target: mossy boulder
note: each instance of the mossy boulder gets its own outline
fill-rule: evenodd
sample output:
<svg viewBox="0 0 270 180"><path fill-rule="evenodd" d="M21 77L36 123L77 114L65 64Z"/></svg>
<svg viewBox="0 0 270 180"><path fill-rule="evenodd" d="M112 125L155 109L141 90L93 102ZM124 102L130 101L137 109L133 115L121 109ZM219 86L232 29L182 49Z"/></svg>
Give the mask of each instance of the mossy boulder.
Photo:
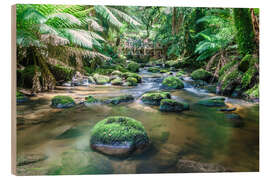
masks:
<svg viewBox="0 0 270 180"><path fill-rule="evenodd" d="M91 76L88 76L88 82L91 83L95 83L95 79Z"/></svg>
<svg viewBox="0 0 270 180"><path fill-rule="evenodd" d="M143 95L141 99L144 104L152 105L156 105L156 106L160 105L161 100L166 99L170 99L171 97L170 93L166 92L154 92L152 93L147 93Z"/></svg>
<svg viewBox="0 0 270 180"><path fill-rule="evenodd" d="M198 69L194 71L193 71L191 75L192 79L197 80L201 80L208 81L212 78L210 77L213 77L212 73L209 72L203 69Z"/></svg>
<svg viewBox="0 0 270 180"><path fill-rule="evenodd" d="M166 78L162 81L162 86L167 89L180 89L184 88L184 83L178 78L174 76L170 76Z"/></svg>
<svg viewBox="0 0 270 180"><path fill-rule="evenodd" d="M172 99L162 99L160 103L159 111L160 109L160 111L169 112L181 112L181 111L189 109L189 105L185 103L180 102Z"/></svg>
<svg viewBox="0 0 270 180"><path fill-rule="evenodd" d="M122 76L122 72L118 71L120 70L116 70L112 72L111 75L116 75L121 77Z"/></svg>
<svg viewBox="0 0 270 180"><path fill-rule="evenodd" d="M24 94L18 91L16 91L16 103L18 104L26 102L28 99Z"/></svg>
<svg viewBox="0 0 270 180"><path fill-rule="evenodd" d="M122 85L123 83L122 79L119 77L116 78L111 81L112 86L113 85Z"/></svg>
<svg viewBox="0 0 270 180"><path fill-rule="evenodd" d="M127 67L128 70L132 72L139 72L140 65L138 63L134 62L130 62Z"/></svg>
<svg viewBox="0 0 270 180"><path fill-rule="evenodd" d="M58 64L56 65L49 65L49 68L51 72L55 78L56 81L62 81L67 82L65 81L70 81L75 73L75 69L74 71L72 68L64 66Z"/></svg>
<svg viewBox="0 0 270 180"><path fill-rule="evenodd" d="M90 95L86 97L85 98L84 104L87 105L93 104L98 102L98 100L92 96Z"/></svg>
<svg viewBox="0 0 270 180"><path fill-rule="evenodd" d="M109 103L117 105L115 104L117 104L125 102L133 101L134 99L135 98L131 95L125 95L121 96L115 97L109 100Z"/></svg>
<svg viewBox="0 0 270 180"><path fill-rule="evenodd" d="M143 82L142 81L142 77L139 75L135 73L127 72L125 73L123 73L122 76L125 80L126 79L130 77L132 77L138 80L136 81L139 83Z"/></svg>
<svg viewBox="0 0 270 180"><path fill-rule="evenodd" d="M57 108L69 108L75 106L75 102L74 101L71 97L67 96L55 96L51 101L51 106Z"/></svg>
<svg viewBox="0 0 270 180"><path fill-rule="evenodd" d="M212 97L210 98L203 99L199 101L198 101L197 105L198 104L211 107L218 107L227 105L225 103L225 97Z"/></svg>
<svg viewBox="0 0 270 180"><path fill-rule="evenodd" d="M94 74L94 76L93 76L95 80L96 84L103 85L109 82L110 78L107 76L102 75L98 74Z"/></svg>
<svg viewBox="0 0 270 180"><path fill-rule="evenodd" d="M181 77L181 76L185 75L184 71L181 70L177 72L176 75L177 77Z"/></svg>
<svg viewBox="0 0 270 180"><path fill-rule="evenodd" d="M142 124L134 119L128 117L116 116L111 116L97 123L94 127L91 132L91 138L90 142L91 148L95 150L108 155L117 156L124 156L129 155L135 152L142 152L149 144L149 139L147 134Z"/></svg>
<svg viewBox="0 0 270 180"><path fill-rule="evenodd" d="M148 70L149 72L156 73L160 72L160 70L158 68L154 67L149 67Z"/></svg>
<svg viewBox="0 0 270 180"><path fill-rule="evenodd" d="M166 73L170 71L166 69L162 69L161 68L160 73Z"/></svg>
<svg viewBox="0 0 270 180"><path fill-rule="evenodd" d="M137 86L137 79L132 77L129 77L125 80L127 81L127 85L130 86Z"/></svg>
<svg viewBox="0 0 270 180"><path fill-rule="evenodd" d="M177 68L181 67L181 62L178 60L169 60L171 61L167 61L165 64L165 67L172 67Z"/></svg>

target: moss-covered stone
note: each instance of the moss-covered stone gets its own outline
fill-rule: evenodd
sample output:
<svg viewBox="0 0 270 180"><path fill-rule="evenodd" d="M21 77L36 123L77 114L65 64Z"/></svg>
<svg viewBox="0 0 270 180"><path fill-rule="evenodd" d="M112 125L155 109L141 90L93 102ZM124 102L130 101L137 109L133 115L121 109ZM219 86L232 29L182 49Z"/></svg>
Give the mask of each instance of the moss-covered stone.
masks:
<svg viewBox="0 0 270 180"><path fill-rule="evenodd" d="M134 62L130 62L127 67L128 70L132 72L139 72L140 65L138 63Z"/></svg>
<svg viewBox="0 0 270 180"><path fill-rule="evenodd" d="M127 73L123 73L122 76L125 80L126 79L130 77L132 77L138 80L136 81L139 83L141 83L142 79L143 78L139 75L135 73L125 72Z"/></svg>
<svg viewBox="0 0 270 180"><path fill-rule="evenodd" d="M49 68L51 72L55 78L56 81L70 81L75 73L75 70L74 70L69 67L63 66L58 64L56 65L50 65Z"/></svg>
<svg viewBox="0 0 270 180"><path fill-rule="evenodd" d="M181 111L189 109L189 105L185 103L180 102L170 99L162 99L160 103L159 111L160 109L160 111L169 112L181 112Z"/></svg>
<svg viewBox="0 0 270 180"><path fill-rule="evenodd" d="M166 69L162 69L161 68L160 73L166 73L170 71Z"/></svg>
<svg viewBox="0 0 270 180"><path fill-rule="evenodd" d="M165 78L162 83L162 86L167 89L180 89L184 88L184 83L178 78L174 76L170 76L166 78Z"/></svg>
<svg viewBox="0 0 270 180"><path fill-rule="evenodd" d="M51 102L52 107L59 108L69 108L75 106L75 102L74 101L71 97L67 96L55 96L51 101Z"/></svg>
<svg viewBox="0 0 270 180"><path fill-rule="evenodd" d="M181 62L178 60L170 60L172 61L168 61L165 63L165 67L172 67L177 68L181 67Z"/></svg>
<svg viewBox="0 0 270 180"><path fill-rule="evenodd" d="M155 92L153 93L147 93L143 95L141 99L144 104L154 105L158 105L156 106L160 105L161 100L164 99L170 99L171 97L170 93L166 92Z"/></svg>
<svg viewBox="0 0 270 180"><path fill-rule="evenodd" d="M149 72L156 73L160 72L160 70L158 68L154 67L149 67L148 70Z"/></svg>
<svg viewBox="0 0 270 180"><path fill-rule="evenodd" d="M122 72L118 71L120 70L116 70L112 72L111 75L116 75L121 77L122 76Z"/></svg>
<svg viewBox="0 0 270 180"><path fill-rule="evenodd" d="M91 138L90 142L92 149L99 151L105 154L119 156L128 155L135 151L142 151L147 147L149 143L149 139L142 124L134 119L127 117L117 116L113 116L105 119L97 123L94 127L91 132Z"/></svg>
<svg viewBox="0 0 270 180"><path fill-rule="evenodd" d="M16 103L18 104L26 102L28 99L24 94L18 91L16 91Z"/></svg>
<svg viewBox="0 0 270 180"><path fill-rule="evenodd" d="M110 79L108 76L106 76L98 74L94 74L94 76L93 76L96 82L96 84L102 85L108 83Z"/></svg>
<svg viewBox="0 0 270 180"><path fill-rule="evenodd" d="M212 97L210 98L203 99L199 101L198 101L197 105L198 104L211 107L219 107L227 105L225 103L225 97Z"/></svg>
<svg viewBox="0 0 270 180"><path fill-rule="evenodd" d="M181 77L181 76L185 75L184 71L181 70L177 72L176 75L177 77Z"/></svg>
<svg viewBox="0 0 270 180"><path fill-rule="evenodd" d="M121 96L115 97L109 100L110 103L113 104L117 104L125 102L133 101L134 99L135 98L131 95L125 95Z"/></svg>
<svg viewBox="0 0 270 180"><path fill-rule="evenodd" d="M85 96L85 100L84 104L87 105L95 103L99 102L98 101L97 99L90 95L86 97Z"/></svg>
<svg viewBox="0 0 270 180"><path fill-rule="evenodd" d="M193 71L191 75L192 79L196 80L200 80L209 81L213 75L209 72L203 69L198 69L194 71Z"/></svg>
<svg viewBox="0 0 270 180"><path fill-rule="evenodd" d="M130 86L137 86L137 79L132 77L129 77L125 80L127 81L127 85Z"/></svg>
<svg viewBox="0 0 270 180"><path fill-rule="evenodd" d="M122 85L123 83L122 79L119 77L118 77L113 80L111 82L112 85Z"/></svg>

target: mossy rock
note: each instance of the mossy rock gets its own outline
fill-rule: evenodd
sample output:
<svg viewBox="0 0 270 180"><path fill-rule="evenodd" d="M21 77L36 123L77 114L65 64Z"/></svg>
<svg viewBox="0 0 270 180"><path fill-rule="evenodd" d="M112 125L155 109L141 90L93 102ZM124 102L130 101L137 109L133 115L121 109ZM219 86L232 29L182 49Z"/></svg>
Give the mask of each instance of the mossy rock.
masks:
<svg viewBox="0 0 270 180"><path fill-rule="evenodd" d="M49 68L51 72L55 78L56 81L70 81L75 73L75 70L74 70L69 67L63 66L58 64L56 65L49 65Z"/></svg>
<svg viewBox="0 0 270 180"><path fill-rule="evenodd" d="M140 65L138 63L134 62L130 62L127 67L128 70L135 73L135 72L139 72Z"/></svg>
<svg viewBox="0 0 270 180"><path fill-rule="evenodd" d="M198 104L211 107L219 107L227 105L225 103L225 97L212 97L210 98L209 98L198 101Z"/></svg>
<svg viewBox="0 0 270 180"><path fill-rule="evenodd" d="M259 86L257 83L255 86L250 89L249 89L243 93L246 95L250 98L259 98Z"/></svg>
<svg viewBox="0 0 270 180"><path fill-rule="evenodd" d="M160 73L166 73L170 71L166 69L162 69L161 68Z"/></svg>
<svg viewBox="0 0 270 180"><path fill-rule="evenodd" d="M67 96L55 96L51 101L51 102L52 107L59 108L69 108L75 106L75 102L74 101L71 97Z"/></svg>
<svg viewBox="0 0 270 180"><path fill-rule="evenodd" d="M183 112L181 111L185 110L189 109L189 105L185 103L180 102L170 99L162 99L160 103L159 111L160 109L160 111L169 112Z"/></svg>
<svg viewBox="0 0 270 180"><path fill-rule="evenodd" d="M96 82L96 84L103 85L109 82L110 78L107 76L102 75L98 74L94 74L94 76L93 76Z"/></svg>
<svg viewBox="0 0 270 180"><path fill-rule="evenodd" d="M112 85L122 85L123 83L122 79L119 77L118 77L113 80L111 82Z"/></svg>
<svg viewBox="0 0 270 180"><path fill-rule="evenodd" d="M177 77L181 77L181 76L185 75L184 71L180 70L182 71L178 71L176 74Z"/></svg>
<svg viewBox="0 0 270 180"><path fill-rule="evenodd" d="M137 86L137 79L132 77L129 77L125 80L127 81L127 85L130 86Z"/></svg>
<svg viewBox="0 0 270 180"><path fill-rule="evenodd" d="M170 99L171 97L170 93L166 92L154 92L152 93L147 93L143 95L141 99L144 104L153 105L158 105L156 106L160 105L161 100L166 99Z"/></svg>
<svg viewBox="0 0 270 180"><path fill-rule="evenodd" d="M184 88L184 83L178 78L174 76L170 76L166 78L165 78L162 83L162 86L167 89L180 89Z"/></svg>
<svg viewBox="0 0 270 180"><path fill-rule="evenodd" d="M115 97L109 100L109 101L111 104L115 104L115 105L120 103L132 101L134 100L134 97L131 95L122 95L124 96Z"/></svg>
<svg viewBox="0 0 270 180"><path fill-rule="evenodd" d="M126 79L130 77L136 78L138 83L141 83L142 81L142 77L139 75L135 73L127 72L125 73L124 74L123 72L122 77Z"/></svg>
<svg viewBox="0 0 270 180"><path fill-rule="evenodd" d="M157 73L161 71L157 68L155 67L149 67L148 70L148 72Z"/></svg>
<svg viewBox="0 0 270 180"><path fill-rule="evenodd" d="M91 76L88 76L88 82L91 83L95 83L95 79Z"/></svg>
<svg viewBox="0 0 270 180"><path fill-rule="evenodd" d="M86 105L95 104L93 103L98 103L98 100L92 96L90 95L86 97L85 98L84 104Z"/></svg>
<svg viewBox="0 0 270 180"><path fill-rule="evenodd" d="M26 102L28 99L24 94L18 91L16 91L16 103L18 104Z"/></svg>
<svg viewBox="0 0 270 180"><path fill-rule="evenodd" d="M113 75L122 76L122 72L118 71L120 70L116 70L112 72L111 75Z"/></svg>
<svg viewBox="0 0 270 180"><path fill-rule="evenodd" d="M192 79L196 80L200 80L209 81L213 75L209 72L203 69L198 69L194 71L193 71L191 75Z"/></svg>
<svg viewBox="0 0 270 180"><path fill-rule="evenodd" d="M94 127L91 132L91 141L90 139L91 148L95 150L103 153L108 155L119 156L124 156L129 155L134 152L142 152L149 144L149 139L142 124L134 119L128 117L116 116L111 116L97 123Z"/></svg>
<svg viewBox="0 0 270 180"><path fill-rule="evenodd" d="M181 62L178 60L170 60L172 61L168 61L165 63L165 67L172 67L177 68L181 67Z"/></svg>

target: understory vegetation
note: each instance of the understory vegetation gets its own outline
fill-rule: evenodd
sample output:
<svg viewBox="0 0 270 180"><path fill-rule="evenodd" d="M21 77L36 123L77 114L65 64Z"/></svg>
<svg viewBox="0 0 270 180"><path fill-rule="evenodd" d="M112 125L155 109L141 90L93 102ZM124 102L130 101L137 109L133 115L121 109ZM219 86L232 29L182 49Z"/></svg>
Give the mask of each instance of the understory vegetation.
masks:
<svg viewBox="0 0 270 180"><path fill-rule="evenodd" d="M190 73L193 80L201 80L215 84L220 94L231 96L237 93L238 96L248 98L259 98L259 9L247 8L204 8L170 7L103 6L93 5L17 5L17 40L16 44L17 52L17 84L19 88L28 89L34 94L39 92L53 90L56 85L71 81L78 73L82 76L88 77L88 81L94 81L98 84L105 84L110 82L114 85L122 85L135 86L142 81L138 73L140 67L149 67L148 71L154 73L168 73L172 71L179 72L176 76L169 77L163 81L163 85L175 89L184 88L183 82L179 79L185 72ZM154 67L161 65L162 68ZM113 78L108 76L118 76Z"/></svg>

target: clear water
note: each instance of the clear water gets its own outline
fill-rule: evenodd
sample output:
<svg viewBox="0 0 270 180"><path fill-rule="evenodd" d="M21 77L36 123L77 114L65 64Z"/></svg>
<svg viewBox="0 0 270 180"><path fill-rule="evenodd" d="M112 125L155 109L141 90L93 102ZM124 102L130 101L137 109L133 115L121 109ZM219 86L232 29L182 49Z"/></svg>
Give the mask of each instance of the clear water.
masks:
<svg viewBox="0 0 270 180"><path fill-rule="evenodd" d="M32 165L25 166L20 172L20 174L38 175L41 174L95 174L118 173L151 173L176 172L176 162L180 159L187 159L202 162L219 164L231 171L258 171L259 167L259 106L236 99L227 99L227 105L237 107L236 113L242 117L245 123L244 127L239 128L224 126L221 122L224 118L224 112L217 111L220 108L211 108L198 105L195 104L198 100L213 95L190 86L186 88L172 92L173 98L179 100L189 103L191 107L189 111L184 111L180 113L167 113L158 111L157 107L147 106L141 103L139 97L146 91L159 89L164 75L155 75L144 70L140 72L143 76L143 83L134 88L106 86L60 87L54 91L49 93L43 93L37 97L33 97L30 101L22 105L17 106L18 119L26 124L18 126L17 137L17 155L21 156L25 154L38 153L42 153L48 156L47 160L38 162ZM93 126L98 122L109 116L128 116L142 122L151 140L151 146L144 154L136 155L126 158L114 158L92 151L89 145L90 133ZM94 105L86 107L82 106L77 106L73 108L60 110L50 108L50 98L59 93L73 96L78 101L86 95L93 95L97 97L116 96L123 94L131 94L138 98L134 102L125 104L115 105ZM68 138L56 138L70 128L76 128L79 133Z"/></svg>

